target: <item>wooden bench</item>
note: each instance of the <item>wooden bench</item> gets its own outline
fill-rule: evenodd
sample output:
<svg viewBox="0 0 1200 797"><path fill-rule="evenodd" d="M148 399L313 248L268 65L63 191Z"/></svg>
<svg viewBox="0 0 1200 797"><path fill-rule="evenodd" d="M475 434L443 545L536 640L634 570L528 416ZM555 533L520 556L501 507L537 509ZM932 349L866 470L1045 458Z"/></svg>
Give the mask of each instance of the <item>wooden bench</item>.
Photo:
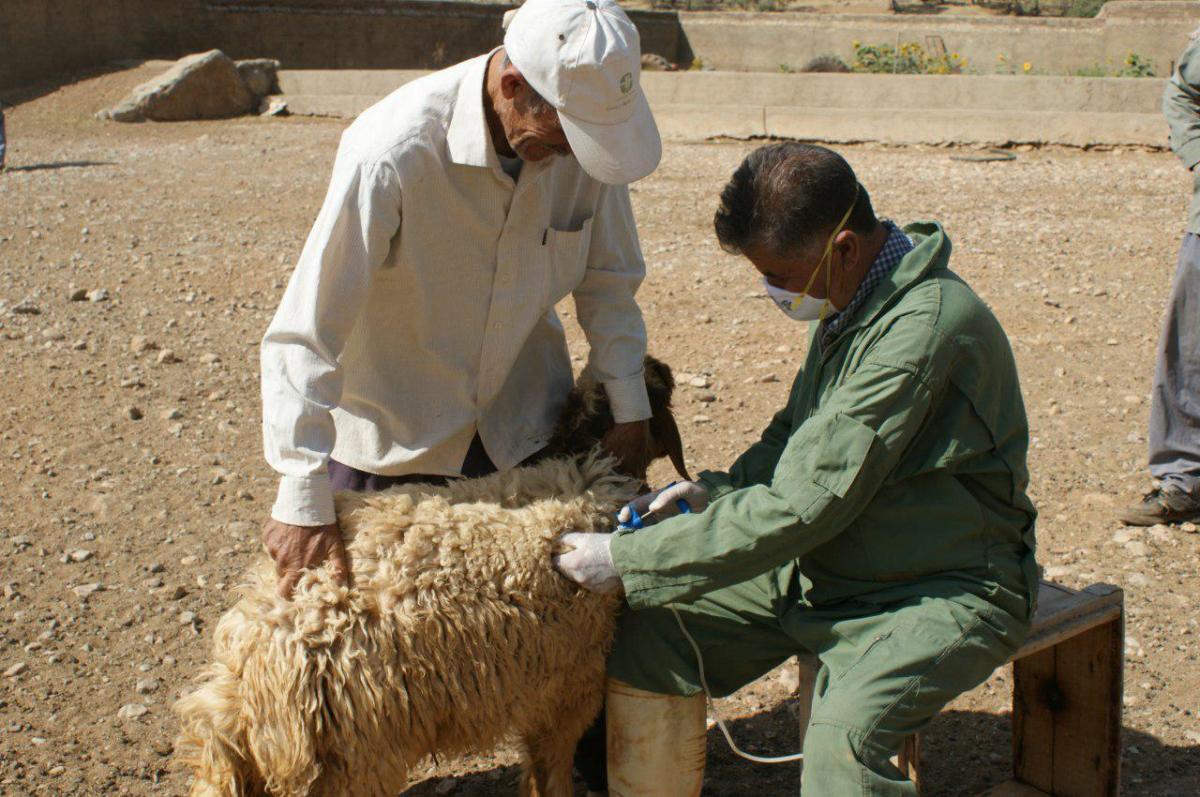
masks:
<svg viewBox="0 0 1200 797"><path fill-rule="evenodd" d="M1013 657L1013 779L993 788L979 797L1097 796L1113 797L1119 793L1121 742L1124 635L1123 591L1113 585L1097 584L1078 591L1043 580L1040 585L1037 611L1029 638ZM817 664L815 657L800 657L800 699L801 743L808 723ZM920 734L909 737L895 761L920 790Z"/></svg>

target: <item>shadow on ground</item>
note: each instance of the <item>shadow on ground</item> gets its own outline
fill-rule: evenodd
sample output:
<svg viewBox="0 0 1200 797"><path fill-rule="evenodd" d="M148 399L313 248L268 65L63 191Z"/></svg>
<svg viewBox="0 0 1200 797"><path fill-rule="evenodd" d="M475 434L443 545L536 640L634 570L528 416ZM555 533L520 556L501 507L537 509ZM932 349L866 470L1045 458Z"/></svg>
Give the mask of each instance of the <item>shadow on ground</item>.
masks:
<svg viewBox="0 0 1200 797"><path fill-rule="evenodd" d="M950 710L937 717L923 737L922 753L923 797L960 797L979 793L1011 777L1011 728L1009 715ZM1126 728L1124 732L1122 794L1152 797L1177 797L1196 793L1196 784L1200 782L1200 744L1178 747L1164 745L1150 735ZM708 733L708 764L703 797L783 797L799 794L800 764L763 765L743 760L730 751L716 726ZM798 732L793 700L764 712L728 723L737 745L746 752L764 756L777 756L796 752ZM434 777L413 786L405 792L406 797L436 797L446 793L461 797L498 797L516 794L520 768L510 766L474 772L456 777L452 789L437 791L446 778ZM582 788L577 786L576 795L584 795Z"/></svg>
<svg viewBox="0 0 1200 797"><path fill-rule="evenodd" d="M112 161L92 161L85 160L81 161L67 161L16 166L7 166L3 172L27 172L76 168L86 168L98 166L115 165Z"/></svg>

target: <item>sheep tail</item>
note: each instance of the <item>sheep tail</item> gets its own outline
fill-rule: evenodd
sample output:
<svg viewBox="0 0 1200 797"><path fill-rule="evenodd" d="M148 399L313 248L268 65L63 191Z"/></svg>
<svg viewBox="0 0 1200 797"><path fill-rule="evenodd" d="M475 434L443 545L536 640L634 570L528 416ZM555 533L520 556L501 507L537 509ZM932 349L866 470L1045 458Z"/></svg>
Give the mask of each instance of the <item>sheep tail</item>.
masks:
<svg viewBox="0 0 1200 797"><path fill-rule="evenodd" d="M178 700L174 708L181 721L182 729L175 745L175 765L191 770L194 777L190 797L253 797L266 793L256 769L244 748L246 730L242 726L242 701L238 691L238 680L225 665L218 663L211 666L207 673L209 677L202 686Z"/></svg>

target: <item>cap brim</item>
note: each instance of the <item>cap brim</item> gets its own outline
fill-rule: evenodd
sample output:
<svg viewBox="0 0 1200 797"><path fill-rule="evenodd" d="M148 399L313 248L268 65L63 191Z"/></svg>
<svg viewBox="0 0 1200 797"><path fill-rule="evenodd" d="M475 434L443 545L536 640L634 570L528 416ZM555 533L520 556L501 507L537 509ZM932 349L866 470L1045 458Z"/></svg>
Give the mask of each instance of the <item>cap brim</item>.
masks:
<svg viewBox="0 0 1200 797"><path fill-rule="evenodd" d="M585 172L595 179L608 184L621 185L634 182L652 173L661 159L662 145L656 123L644 94L639 89L633 115L625 122L609 125L591 123L572 117L560 109L559 118L573 153Z"/></svg>

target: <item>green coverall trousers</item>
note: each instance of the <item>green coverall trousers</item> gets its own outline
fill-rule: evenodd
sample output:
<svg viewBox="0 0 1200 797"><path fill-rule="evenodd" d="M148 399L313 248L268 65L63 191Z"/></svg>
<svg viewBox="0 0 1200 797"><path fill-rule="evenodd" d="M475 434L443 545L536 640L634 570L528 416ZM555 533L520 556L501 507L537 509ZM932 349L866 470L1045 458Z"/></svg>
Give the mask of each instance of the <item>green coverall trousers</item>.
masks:
<svg viewBox="0 0 1200 797"><path fill-rule="evenodd" d="M840 604L838 609L813 609L787 596L796 568L790 565L743 583L709 593L692 604L676 608L702 653L706 677L714 696L723 696L756 679L798 652L809 651L820 659L810 725L806 736L801 790L806 797L915 796L915 788L890 761L907 736L923 727L948 701L983 682L1014 653L1027 635L1029 609L1016 594L1001 589L988 601L945 579L911 588L909 596L879 604ZM695 656L668 608L623 612L609 666L609 674L635 687L652 692L687 695L701 691Z"/></svg>

